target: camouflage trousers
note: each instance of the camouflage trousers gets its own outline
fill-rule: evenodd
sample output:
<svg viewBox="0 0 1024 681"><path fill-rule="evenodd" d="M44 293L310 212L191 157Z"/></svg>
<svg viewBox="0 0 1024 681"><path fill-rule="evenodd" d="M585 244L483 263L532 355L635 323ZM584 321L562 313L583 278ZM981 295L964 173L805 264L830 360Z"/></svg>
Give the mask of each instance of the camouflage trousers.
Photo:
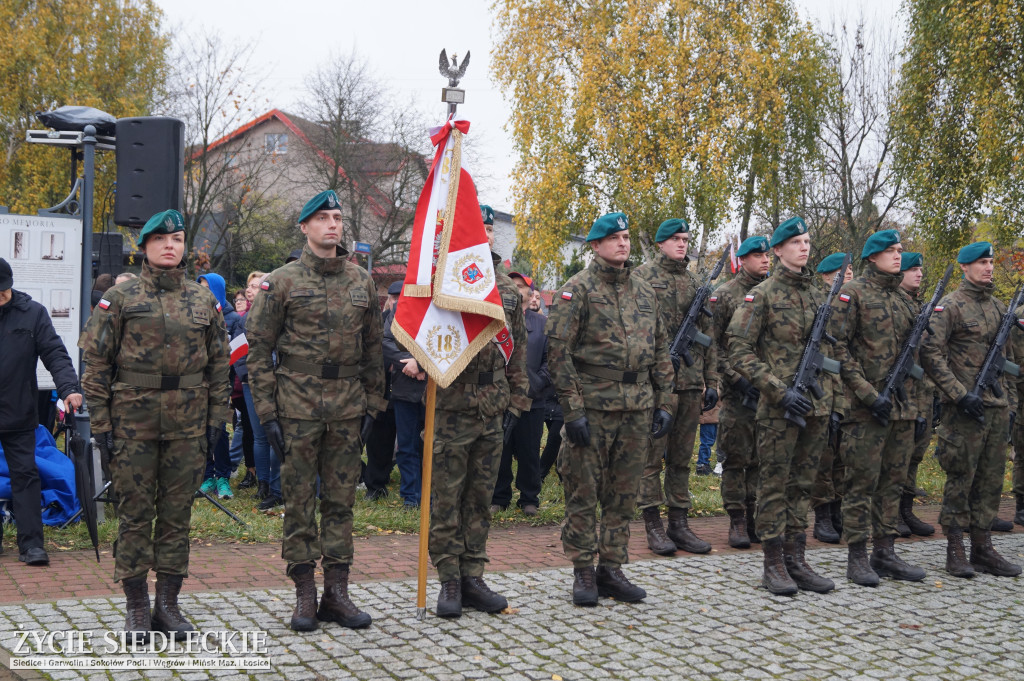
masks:
<svg viewBox="0 0 1024 681"><path fill-rule="evenodd" d="M841 456L846 466L845 487L842 506L844 539L851 544L898 535L896 527L903 484L906 479L908 462L913 449L914 420L890 420L887 426L883 426L873 419L867 420L844 423L841 429Z"/></svg>
<svg viewBox="0 0 1024 681"><path fill-rule="evenodd" d="M463 577L481 576L488 561L486 547L491 519L490 506L499 470L503 446L503 433L500 416L485 418L474 412L437 410L435 416L429 539L428 548L431 560L442 582Z"/></svg>
<svg viewBox="0 0 1024 681"><path fill-rule="evenodd" d="M783 418L762 419L757 422L757 451L760 465L757 495L756 530L761 540L802 534L806 531L811 488L818 471L821 452L826 446L828 416L806 416L806 427L802 429Z"/></svg>
<svg viewBox="0 0 1024 681"><path fill-rule="evenodd" d="M352 528L356 486L360 481L362 444L360 440L361 418L330 422L281 418L280 422L285 441L286 455L281 464L281 484L285 507L283 528L282 557L286 562L289 575L299 565L314 565L322 556L322 565L350 565L353 560ZM318 532L315 515L319 478L321 522Z"/></svg>
<svg viewBox="0 0 1024 681"><path fill-rule="evenodd" d="M831 445L827 444L822 450L817 473L811 492L811 507L816 508L823 504L842 499L844 495L844 482L846 471L845 462L841 453L843 438L842 431L837 436L838 442Z"/></svg>
<svg viewBox="0 0 1024 681"><path fill-rule="evenodd" d="M149 570L174 575L187 576L189 557L189 535L193 498L201 483L206 460L207 441L205 437L171 440L149 440L117 439L111 468L113 486L120 498L117 508L118 528L114 574L115 581L146 574Z"/></svg>
<svg viewBox="0 0 1024 681"><path fill-rule="evenodd" d="M953 404L945 404L943 412L943 419L938 429L936 456L946 475L942 506L938 521L945 530L955 523L965 530L970 527L988 530L998 510L1007 456L1008 411L1006 407L985 407L983 424L963 414Z"/></svg>
<svg viewBox="0 0 1024 681"><path fill-rule="evenodd" d="M719 414L719 427L718 456L722 463L721 491L724 509L729 510L745 509L746 504L755 502L756 498L759 464L757 455L755 433L755 412L742 406L742 395L730 396L723 404Z"/></svg>
<svg viewBox="0 0 1024 681"><path fill-rule="evenodd" d="M916 495L918 468L924 457L931 445L931 438L932 432L929 426L925 435L921 440L914 443L913 450L909 459L906 479L903 485L903 494Z"/></svg>
<svg viewBox="0 0 1024 681"><path fill-rule="evenodd" d="M563 439L564 447L558 462L565 495L566 518L561 533L564 554L576 567L592 566L597 556L599 564L615 567L628 562L629 524L635 511L637 492L647 450L652 416L651 410L612 412L592 410L587 413L591 437L590 446L580 447L570 444L567 438ZM597 509L599 503L601 507L600 534L597 527Z"/></svg>
<svg viewBox="0 0 1024 681"><path fill-rule="evenodd" d="M703 398L701 390L687 390L678 392L678 403L667 439L649 440L636 506L642 509L665 504L669 507L689 509L692 505L689 490L690 464L692 458ZM661 476L664 461L664 495L662 491L662 481Z"/></svg>
<svg viewBox="0 0 1024 681"><path fill-rule="evenodd" d="M1013 438L1014 460L1012 478L1012 491L1016 498L1024 498L1024 424L1021 423L1021 417L1019 414L1015 419L1015 423L1013 431ZM1017 410L1023 410L1024 405L1020 405Z"/></svg>

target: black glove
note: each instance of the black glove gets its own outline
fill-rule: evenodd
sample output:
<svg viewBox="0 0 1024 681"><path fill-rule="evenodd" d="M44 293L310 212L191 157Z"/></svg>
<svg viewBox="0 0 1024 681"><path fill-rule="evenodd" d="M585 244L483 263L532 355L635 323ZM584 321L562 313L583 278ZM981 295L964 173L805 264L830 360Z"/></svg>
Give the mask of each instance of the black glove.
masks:
<svg viewBox="0 0 1024 681"><path fill-rule="evenodd" d="M702 411L710 411L717 405L719 398L717 391L714 388L708 387L705 390Z"/></svg>
<svg viewBox="0 0 1024 681"><path fill-rule="evenodd" d="M271 419L262 424L268 443L277 455L282 464L285 459L285 442L280 424L277 419Z"/></svg>
<svg viewBox="0 0 1024 681"><path fill-rule="evenodd" d="M375 418L366 413L362 418L360 430L360 436L361 442L365 445L368 441Z"/></svg>
<svg viewBox="0 0 1024 681"><path fill-rule="evenodd" d="M665 436L669 431L672 421L672 416L666 411L660 408L655 410L652 421L651 430L651 439L659 439Z"/></svg>
<svg viewBox="0 0 1024 681"><path fill-rule="evenodd" d="M933 429L937 427L941 421L942 411L942 403L937 393L933 397L933 403L932 407L933 411L932 424Z"/></svg>
<svg viewBox="0 0 1024 681"><path fill-rule="evenodd" d="M681 365L681 359L679 356L672 354L670 357L675 373L678 373Z"/></svg>
<svg viewBox="0 0 1024 681"><path fill-rule="evenodd" d="M516 416L510 411L506 411L504 415L502 424L503 432L503 444L507 445L512 435L513 430L520 420L520 417Z"/></svg>
<svg viewBox="0 0 1024 681"><path fill-rule="evenodd" d="M590 430L586 415L572 421L565 422L564 426L566 431L566 435L572 445L579 446L590 446Z"/></svg>
<svg viewBox="0 0 1024 681"><path fill-rule="evenodd" d="M93 434L104 461L109 468L113 460L114 448L114 440L112 431L106 431L108 432L96 433Z"/></svg>
<svg viewBox="0 0 1024 681"><path fill-rule="evenodd" d="M893 405L890 398L879 395L871 405L870 410L873 417L877 421L882 424L887 424L890 418Z"/></svg>
<svg viewBox="0 0 1024 681"><path fill-rule="evenodd" d="M812 404L810 400L798 390L792 387L786 389L785 393L779 405L785 410L792 412L798 415L803 416L810 412L812 408Z"/></svg>
<svg viewBox="0 0 1024 681"><path fill-rule="evenodd" d="M915 418L914 437L914 441L917 442L924 438L928 430L928 420L919 416Z"/></svg>
<svg viewBox="0 0 1024 681"><path fill-rule="evenodd" d="M965 414L975 419L980 419L984 417L984 406L981 398L968 392L957 403L957 407Z"/></svg>
<svg viewBox="0 0 1024 681"><path fill-rule="evenodd" d="M212 456L218 444L223 433L223 426L215 426L207 425L207 431L208 451Z"/></svg>

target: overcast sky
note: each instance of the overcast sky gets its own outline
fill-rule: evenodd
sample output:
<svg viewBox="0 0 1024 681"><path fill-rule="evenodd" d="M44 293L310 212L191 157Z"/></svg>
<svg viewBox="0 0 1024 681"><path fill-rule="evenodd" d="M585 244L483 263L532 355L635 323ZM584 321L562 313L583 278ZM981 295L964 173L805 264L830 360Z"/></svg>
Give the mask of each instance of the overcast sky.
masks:
<svg viewBox="0 0 1024 681"><path fill-rule="evenodd" d="M460 114L472 123L470 135L478 141L478 149L488 168L481 184L481 198L499 210L512 209L509 177L515 161L510 137L504 130L508 105L490 78L491 22L487 0L428 2L420 0L335 1L311 0L250 0L244 4L197 0L156 0L164 11L171 30L213 30L227 41L256 42L253 66L264 73L268 108L291 109L301 99L305 76L334 54L347 54L355 49L400 100L413 102L419 110L435 115L431 125L443 120L446 109L440 101L440 88L447 83L438 75L437 62L442 47L461 56L469 49L473 55L462 85L467 91L466 103L459 108ZM898 4L893 0L795 0L800 11L813 21L829 24L836 13L855 19L862 14L870 21L894 26ZM479 161L472 166L480 172Z"/></svg>

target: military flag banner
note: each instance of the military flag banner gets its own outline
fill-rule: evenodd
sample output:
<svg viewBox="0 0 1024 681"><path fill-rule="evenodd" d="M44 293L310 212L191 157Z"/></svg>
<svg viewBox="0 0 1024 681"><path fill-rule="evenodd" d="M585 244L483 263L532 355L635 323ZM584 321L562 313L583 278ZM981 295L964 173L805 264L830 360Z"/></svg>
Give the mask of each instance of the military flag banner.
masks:
<svg viewBox="0 0 1024 681"><path fill-rule="evenodd" d="M449 117L445 125L430 131L435 155L416 209L408 268L392 324L394 337L413 354L422 369L442 388L448 387L476 354L505 327L504 312L474 184L469 174L462 166L462 143L470 122Z"/></svg>

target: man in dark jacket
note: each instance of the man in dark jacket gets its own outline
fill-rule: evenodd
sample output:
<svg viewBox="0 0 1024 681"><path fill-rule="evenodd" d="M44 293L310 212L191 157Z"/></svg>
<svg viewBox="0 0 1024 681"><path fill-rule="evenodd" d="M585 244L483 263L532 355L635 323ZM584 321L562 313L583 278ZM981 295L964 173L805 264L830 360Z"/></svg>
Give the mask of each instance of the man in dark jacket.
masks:
<svg viewBox="0 0 1024 681"><path fill-rule="evenodd" d="M385 389L384 398L388 401L387 408L375 418L366 445L366 464L361 478L366 488L366 499L373 500L384 497L389 493L387 488L395 462L396 426L396 417L392 399L392 375L389 364L385 358ZM390 327L402 282L393 282L388 289L388 295L382 313L382 329ZM386 359L386 340L383 340L384 352Z"/></svg>
<svg viewBox="0 0 1024 681"><path fill-rule="evenodd" d="M518 462L515 484L520 493L518 505L526 516L538 515L540 493L542 482L540 475L540 447L544 423L546 403L544 397L553 386L547 365L547 341L545 333L546 318L542 314L528 308L533 292L533 281L519 272L510 272L509 276L516 285L523 300L527 333L527 369L529 380L529 396L533 402L530 411L524 413L505 440L496 484L492 500L491 513L506 509L512 499L512 458L516 458Z"/></svg>
<svg viewBox="0 0 1024 681"><path fill-rule="evenodd" d="M81 407L82 397L74 367L63 343L55 331L46 309L23 292L13 290L13 272L6 260L0 258L0 347L4 348L0 356L0 442L10 470L13 510L17 523L17 539L20 561L33 565L48 565L49 559L43 547L43 529L41 515L41 483L35 461L35 430L38 423L36 400L38 389L36 374L37 359L42 359L68 409L74 411Z"/></svg>
<svg viewBox="0 0 1024 681"><path fill-rule="evenodd" d="M396 459L400 474L400 493L406 506L414 507L419 505L421 496L422 462L423 441L421 436L425 423L425 409L423 399L426 383L426 375L414 357L397 343L391 331L392 314L384 323L383 346L385 373L391 378L391 405L393 409L397 444ZM393 282L388 290L389 297L394 296L396 301L401 292L402 282Z"/></svg>

